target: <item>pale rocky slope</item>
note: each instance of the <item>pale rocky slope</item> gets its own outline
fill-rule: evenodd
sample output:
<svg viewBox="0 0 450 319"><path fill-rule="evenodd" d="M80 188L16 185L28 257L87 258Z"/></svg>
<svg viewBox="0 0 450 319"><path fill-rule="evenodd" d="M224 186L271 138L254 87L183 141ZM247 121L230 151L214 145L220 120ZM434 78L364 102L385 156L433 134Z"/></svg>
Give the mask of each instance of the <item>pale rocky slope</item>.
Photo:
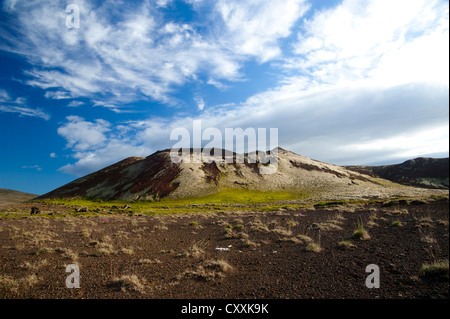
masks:
<svg viewBox="0 0 450 319"><path fill-rule="evenodd" d="M431 194L441 194L436 190L429 190L399 185L383 179L373 177L349 170L343 167L329 164L307 158L289 151L278 148L278 164L273 174L262 174L262 170L271 168L259 162L251 164L246 160L242 163L220 163L221 156L216 162L208 163L192 163L192 156L190 162L177 164L172 161L170 155L170 150L160 151L146 158L134 157L126 159L104 169L81 178L40 197L40 199L82 197L94 199L131 201L140 200L152 200L165 197L174 198L184 198L199 197L216 193L223 189L233 188L266 191L287 191L300 194L302 198L312 198L324 200L342 199L383 198L394 196L427 196Z"/></svg>

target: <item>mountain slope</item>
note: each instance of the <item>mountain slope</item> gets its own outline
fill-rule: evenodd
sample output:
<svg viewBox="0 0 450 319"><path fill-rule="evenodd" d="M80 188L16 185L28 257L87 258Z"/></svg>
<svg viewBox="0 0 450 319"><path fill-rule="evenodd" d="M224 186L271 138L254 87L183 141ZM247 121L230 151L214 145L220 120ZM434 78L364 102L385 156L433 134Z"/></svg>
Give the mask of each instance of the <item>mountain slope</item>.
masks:
<svg viewBox="0 0 450 319"><path fill-rule="evenodd" d="M5 205L19 203L27 201L35 198L39 196L38 195L27 193L22 192L8 189L1 189L0 187L0 205Z"/></svg>
<svg viewBox="0 0 450 319"><path fill-rule="evenodd" d="M193 163L192 159L195 152L191 149L191 161L178 163L173 163L170 156L170 150L160 151L146 158L132 157L74 181L38 198L40 199L81 197L92 199L132 201L141 200L153 200L166 197L171 198L190 198L211 195L226 189L247 189L255 191L281 191L299 194L307 197L334 198L364 198L383 197L393 194L399 195L412 191L408 188L399 186L388 181L355 172L342 167L313 160L278 147L278 156L277 169L274 174L261 174L262 170L268 166L259 161L250 164L248 160L254 153L244 155L246 160L242 163L236 162L236 153L232 163L220 163L224 155L229 154L224 151L212 163Z"/></svg>
<svg viewBox="0 0 450 319"><path fill-rule="evenodd" d="M400 164L380 166L346 166L346 168L360 173L382 178L398 183L406 185L437 189L449 189L449 158L436 159L434 158L416 158Z"/></svg>

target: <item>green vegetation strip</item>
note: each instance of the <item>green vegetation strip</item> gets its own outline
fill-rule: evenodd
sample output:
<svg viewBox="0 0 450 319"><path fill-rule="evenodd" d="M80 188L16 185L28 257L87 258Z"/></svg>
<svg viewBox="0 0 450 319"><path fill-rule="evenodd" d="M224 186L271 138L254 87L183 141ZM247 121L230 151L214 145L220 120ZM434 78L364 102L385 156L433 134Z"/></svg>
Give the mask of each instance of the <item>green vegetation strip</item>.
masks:
<svg viewBox="0 0 450 319"><path fill-rule="evenodd" d="M262 212L284 210L296 210L309 207L323 208L336 206L361 204L366 205L382 204L390 201L399 202L399 200L414 200L414 198L408 198L374 199L329 201L315 202L310 198L310 194L301 194L285 191L262 191L239 189L224 189L218 193L198 198L178 199L165 198L157 201L139 201L131 202L94 200L78 198L72 199L57 199L37 201L36 203L49 205L48 211L41 212L41 214L30 216L30 211L0 211L0 219L17 219L42 216L50 218L56 218L70 216L91 216L115 214L127 214L148 215L205 212L212 212L223 213L227 211L258 211ZM63 206L65 212L58 212L58 206ZM77 211L83 207L87 211Z"/></svg>

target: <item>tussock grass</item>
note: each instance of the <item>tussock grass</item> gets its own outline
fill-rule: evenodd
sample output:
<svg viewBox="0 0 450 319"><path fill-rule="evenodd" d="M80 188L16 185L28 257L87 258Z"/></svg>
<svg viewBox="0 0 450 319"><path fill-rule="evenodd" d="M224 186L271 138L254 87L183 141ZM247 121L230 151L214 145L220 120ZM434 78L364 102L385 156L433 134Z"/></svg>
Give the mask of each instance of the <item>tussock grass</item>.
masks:
<svg viewBox="0 0 450 319"><path fill-rule="evenodd" d="M448 259L443 261L439 261L428 264L423 264L421 267L420 272L420 276L425 277L442 277L449 278L449 263Z"/></svg>
<svg viewBox="0 0 450 319"><path fill-rule="evenodd" d="M92 230L87 228L83 228L80 232L80 236L85 238L89 238L91 236L92 232Z"/></svg>
<svg viewBox="0 0 450 319"><path fill-rule="evenodd" d="M260 244L253 241L248 238L243 238L241 239L242 245L242 247L247 248L253 247L257 247L261 245Z"/></svg>
<svg viewBox="0 0 450 319"><path fill-rule="evenodd" d="M122 292L133 291L141 293L144 293L146 288L146 283L145 279L139 278L138 276L134 275L122 275L122 276L114 278L110 284L110 288L111 287L121 290Z"/></svg>
<svg viewBox="0 0 450 319"><path fill-rule="evenodd" d="M249 226L251 230L258 232L267 232L269 231L269 227L265 224L259 219L255 218L257 219L255 219L247 224L247 226Z"/></svg>
<svg viewBox="0 0 450 319"><path fill-rule="evenodd" d="M35 254L37 255L50 254L55 252L55 249L50 247L40 247L36 252Z"/></svg>
<svg viewBox="0 0 450 319"><path fill-rule="evenodd" d="M348 241L340 241L338 244L339 247L343 249L348 249L356 246L352 243L353 242L346 240Z"/></svg>
<svg viewBox="0 0 450 319"><path fill-rule="evenodd" d="M306 251L311 252L318 253L322 251L322 249L320 245L320 243L312 242L310 243L306 246Z"/></svg>
<svg viewBox="0 0 450 319"><path fill-rule="evenodd" d="M40 281L40 277L39 279L35 274L25 277L17 279L14 278L10 276L0 274L0 291L5 290L14 293L18 293L20 290L27 289L31 288Z"/></svg>
<svg viewBox="0 0 450 319"><path fill-rule="evenodd" d="M188 279L194 279L202 281L213 281L217 279L225 278L225 274L233 270L233 268L227 261L223 260L209 260L198 266L192 270L187 270L181 274L175 277L177 280Z"/></svg>
<svg viewBox="0 0 450 319"><path fill-rule="evenodd" d="M313 222L312 227L321 231L335 231L342 230L342 228L340 225L343 223L338 220L327 220L329 221L318 223L314 223Z"/></svg>
<svg viewBox="0 0 450 319"><path fill-rule="evenodd" d="M307 242L312 242L313 240L312 238L304 234L300 234L296 236L298 237L296 238L298 238L303 241L309 243Z"/></svg>
<svg viewBox="0 0 450 319"><path fill-rule="evenodd" d="M196 244L193 245L193 246L186 250L176 255L176 257L189 258L196 258L200 257L204 254L204 250L199 246Z"/></svg>
<svg viewBox="0 0 450 319"><path fill-rule="evenodd" d="M391 226L396 227L401 227L405 225L399 220L396 220L392 222Z"/></svg>
<svg viewBox="0 0 450 319"><path fill-rule="evenodd" d="M355 229L353 233L353 237L357 239L364 240L370 239L370 236L367 230L366 230L363 222L362 219L359 219Z"/></svg>
<svg viewBox="0 0 450 319"><path fill-rule="evenodd" d="M125 254L130 255L134 254L134 249L132 248L124 248L126 247L120 249L121 254L122 253Z"/></svg>
<svg viewBox="0 0 450 319"><path fill-rule="evenodd" d="M417 220L416 228L432 228L433 226L433 221L431 217L432 216L425 216L427 217L423 217Z"/></svg>
<svg viewBox="0 0 450 319"><path fill-rule="evenodd" d="M20 267L24 269L35 271L36 271L45 266L49 264L48 260L46 259L44 259L37 262L33 262L33 263L26 261L23 262Z"/></svg>
<svg viewBox="0 0 450 319"><path fill-rule="evenodd" d="M449 225L449 221L447 220L439 220L437 221L439 225L443 226L447 226Z"/></svg>
<svg viewBox="0 0 450 319"><path fill-rule="evenodd" d="M396 209L394 210L388 211L387 214L390 215L398 216L399 215L408 215L409 213L407 209Z"/></svg>
<svg viewBox="0 0 450 319"><path fill-rule="evenodd" d="M429 231L423 230L420 228L419 227L420 239L421 241L425 243L432 244L436 243L437 241L433 234ZM434 256L433 253L432 256Z"/></svg>
<svg viewBox="0 0 450 319"><path fill-rule="evenodd" d="M380 225L378 224L373 220L369 220L366 225L368 228L378 227Z"/></svg>
<svg viewBox="0 0 450 319"><path fill-rule="evenodd" d="M139 265L150 264L161 264L162 262L158 259L140 259L138 262Z"/></svg>
<svg viewBox="0 0 450 319"><path fill-rule="evenodd" d="M104 242L100 242L96 245L98 249L97 248L97 252L94 255L97 257L102 257L117 253L117 250L115 250L112 244L108 241L102 241Z"/></svg>
<svg viewBox="0 0 450 319"><path fill-rule="evenodd" d="M271 230L271 232L272 232L279 235L287 237L293 236L291 235L293 234L291 230L279 227L277 227Z"/></svg>
<svg viewBox="0 0 450 319"><path fill-rule="evenodd" d="M78 253L74 252L70 249L64 248L57 248L55 251L55 252L63 254L62 255L65 259L69 259L74 261L78 260Z"/></svg>

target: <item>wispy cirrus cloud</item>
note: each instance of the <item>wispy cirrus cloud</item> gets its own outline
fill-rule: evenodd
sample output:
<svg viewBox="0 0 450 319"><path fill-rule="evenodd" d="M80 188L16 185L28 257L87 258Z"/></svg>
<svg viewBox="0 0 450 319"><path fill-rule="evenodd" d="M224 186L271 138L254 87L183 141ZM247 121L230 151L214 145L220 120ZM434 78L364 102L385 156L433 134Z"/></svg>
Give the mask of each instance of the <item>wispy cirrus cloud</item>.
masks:
<svg viewBox="0 0 450 319"><path fill-rule="evenodd" d="M25 56L35 67L26 71L26 84L47 90L46 98L57 99L87 97L111 103L124 104L143 99L150 99L169 104L177 103L171 94L175 87L183 85L187 82L199 80L199 76L203 75L212 83L219 83L223 80L235 80L241 77L242 61L253 56L265 62L281 54L276 41L288 35L295 22L305 12L304 0L282 0L275 4L259 1L253 4L237 1L227 2L219 1L215 6L207 5L211 17L217 15L222 18L208 21L216 32L201 32L195 25L166 19L160 8L170 5L171 1L146 1L134 3L105 1L101 3L85 0L73 1L80 7L80 29L68 29L65 25L65 1L17 1L4 3L12 18L2 35L4 43L0 48ZM204 2L192 2L193 10L199 5ZM284 17L281 21L276 16Z"/></svg>
<svg viewBox="0 0 450 319"><path fill-rule="evenodd" d="M25 57L34 67L26 68L23 83L44 89L47 99L76 99L67 105L75 107L80 97L86 105L102 106L119 114L134 109L126 105L141 100L154 100L171 106L178 103L173 93L179 88L193 82L229 91L231 81L241 81L247 76L245 66L248 61L264 64L281 79L274 86L242 100L232 100L226 105L213 105L201 89L193 93L200 116L179 115L131 121L123 116L116 124L113 120L87 120L78 116L68 117L57 131L73 154L74 162L60 169L67 173L81 175L103 167L127 156L145 156L158 149L171 147L169 137L172 129L178 127L190 128L194 119L202 119L204 127L279 127L280 144L294 151L321 160L341 164L396 160L423 154L448 152L448 95L449 61L448 2L439 0L357 1L344 0L333 7L324 8L305 18L305 13L315 3L297 0L263 1L222 1L184 0L203 19L182 21L164 15L164 11L177 5L174 1L111 2L75 1L81 8L81 29L66 29L65 24L65 2L21 1L5 1L12 23L3 29L1 48ZM28 112L44 118L49 116L42 110L32 111L23 101L8 97L10 104L2 103L0 111Z"/></svg>
<svg viewBox="0 0 450 319"><path fill-rule="evenodd" d="M0 89L0 112L13 113L18 113L20 116L35 117L41 118L45 120L49 120L51 116L43 110L39 108L35 108L29 107L25 98L20 97L15 99L10 96L7 91Z"/></svg>
<svg viewBox="0 0 450 319"><path fill-rule="evenodd" d="M118 130L111 139L119 146L133 140L129 152L154 150L171 147L169 139L171 130L178 127L191 128L193 119L201 119L204 128L215 127L222 130L227 127L278 127L281 145L306 156L338 164L370 164L378 162L393 162L430 154L448 155L448 62L449 58L448 7L445 1L398 1L394 4L381 1L369 0L362 2L344 1L335 7L316 12L309 20L305 21L290 47L291 53L283 52L283 57L273 66L285 72L282 80L274 87L253 95L243 101L224 105L208 105L198 117L181 116L162 119L156 118L120 124L122 132L128 132L120 138ZM276 37L287 35L290 28L286 26L286 32L275 33L273 41L261 42L266 46L276 45ZM230 9L223 19L231 25L238 9ZM73 169L80 168L91 158L87 155L74 164ZM109 153L110 148L106 145L91 153L96 155ZM229 2L230 8L239 3ZM236 44L243 45L242 41L237 39ZM198 97L198 106L203 105Z"/></svg>
<svg viewBox="0 0 450 319"><path fill-rule="evenodd" d="M38 171L42 171L42 168L38 165L31 165L27 166L22 166L23 169L34 169Z"/></svg>
<svg viewBox="0 0 450 319"><path fill-rule="evenodd" d="M218 0L215 5L215 9L221 17L224 24L223 36L221 37L221 41L235 52L240 54L253 56L257 57L260 61L265 62L281 56L282 52L278 41L289 36L295 24L311 6L304 0L269 1L259 0L250 1L228 0Z"/></svg>

